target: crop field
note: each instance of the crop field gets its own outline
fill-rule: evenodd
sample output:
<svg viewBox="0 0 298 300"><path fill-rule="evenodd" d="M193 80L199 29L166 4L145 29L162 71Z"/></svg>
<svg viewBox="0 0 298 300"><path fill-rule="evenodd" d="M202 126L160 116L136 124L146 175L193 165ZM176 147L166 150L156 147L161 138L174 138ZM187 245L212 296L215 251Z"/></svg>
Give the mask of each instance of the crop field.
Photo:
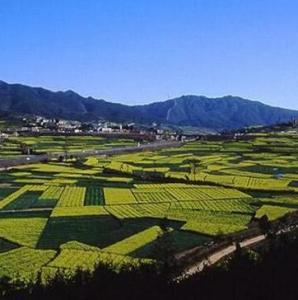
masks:
<svg viewBox="0 0 298 300"><path fill-rule="evenodd" d="M47 188L39 198L41 200L59 200L62 193L64 189L63 187L57 186L51 186Z"/></svg>
<svg viewBox="0 0 298 300"><path fill-rule="evenodd" d="M100 249L95 250L95 249L90 250L74 249L67 248L62 250L60 254L51 262L48 265L48 267L53 268L57 270L71 270L75 271L79 268L85 270L93 270L96 264L100 263L113 264L119 268L123 265L128 264L133 265L137 265L141 263L150 263L149 259L146 260L142 259L137 259L127 256L122 255L112 254L105 252L100 251Z"/></svg>
<svg viewBox="0 0 298 300"><path fill-rule="evenodd" d="M138 203L146 203L163 202L167 202L176 201L177 199L169 192L165 189L137 189L132 191Z"/></svg>
<svg viewBox="0 0 298 300"><path fill-rule="evenodd" d="M74 152L95 150L100 149L105 149L113 147L119 147L136 145L134 141L127 139L107 139L102 137L94 136L77 136L47 136L25 137L20 136L18 137L8 137L5 141L0 148L0 156L7 157L11 157L15 156L22 155L21 149L21 145L25 145L29 147L37 154L52 153Z"/></svg>
<svg viewBox="0 0 298 300"><path fill-rule="evenodd" d="M40 192L34 192L28 191L20 196L15 200L4 207L5 210L20 210L27 209L35 207L38 201L40 194Z"/></svg>
<svg viewBox="0 0 298 300"><path fill-rule="evenodd" d="M255 208L249 203L251 202L241 199L232 199L230 200L224 200L226 201L220 200L207 201L202 200L198 201L182 201L177 204L173 205L175 207L184 209L201 210L210 211L229 212L233 213L233 212L253 214L255 210Z"/></svg>
<svg viewBox="0 0 298 300"><path fill-rule="evenodd" d="M158 204L153 203L147 204L148 203L140 205L138 204L125 205L121 204L121 205L106 206L106 210L112 215L119 219L132 218L152 217L153 218L162 218L164 217L166 212L169 208L170 207L170 203L156 203Z"/></svg>
<svg viewBox="0 0 298 300"><path fill-rule="evenodd" d="M29 190L29 187L27 186L25 186L23 187L1 200L0 205L0 209L6 208L4 207L8 205L17 199Z"/></svg>
<svg viewBox="0 0 298 300"><path fill-rule="evenodd" d="M265 215L267 215L268 219L270 220L274 220L288 213L295 211L295 209L293 208L277 206L267 205L263 205L256 213L256 217L261 217Z"/></svg>
<svg viewBox="0 0 298 300"><path fill-rule="evenodd" d="M4 276L9 277L18 278L19 280L23 278L26 281L34 278L41 269L46 264L56 256L56 252L52 250L45 251L41 250L37 250L25 247L21 247L4 253L0 253L0 263L1 267L0 272L0 276Z"/></svg>
<svg viewBox="0 0 298 300"><path fill-rule="evenodd" d="M23 246L34 247L36 246L39 239L40 235L43 231L46 225L47 221L47 217L38 217L30 215L24 215L26 214L20 216L18 215L10 217L6 215L0 218L0 236L7 240Z"/></svg>
<svg viewBox="0 0 298 300"><path fill-rule="evenodd" d="M134 203L136 202L135 196L134 198L132 191L131 193L130 189L115 188L104 188L104 189L105 204L108 205L123 204Z"/></svg>
<svg viewBox="0 0 298 300"><path fill-rule="evenodd" d="M119 254L126 255L128 255L136 250L149 243L155 240L160 232L160 228L158 226L154 226L152 227L123 240L108 247L103 249L103 251Z"/></svg>
<svg viewBox="0 0 298 300"><path fill-rule="evenodd" d="M67 186L62 193L60 198L57 204L58 207L79 207L84 205L85 194L86 190L84 187L68 186Z"/></svg>
<svg viewBox="0 0 298 300"><path fill-rule="evenodd" d="M98 186L88 186L85 194L85 198L84 203L86 206L91 205L89 206L96 205L103 205L104 203L104 199L103 190Z"/></svg>
<svg viewBox="0 0 298 300"><path fill-rule="evenodd" d="M90 206L84 206L76 207L78 206L70 207L56 207L52 210L51 217L57 217L76 216L93 216L106 215L108 214L104 206L92 206L88 205Z"/></svg>
<svg viewBox="0 0 298 300"><path fill-rule="evenodd" d="M246 198L250 197L246 194L237 190L233 189L222 188L216 187L208 187L202 186L200 187L196 186L198 187L182 188L167 188L166 190L170 193L178 200L184 201L193 200L207 200L226 199L230 199Z"/></svg>
<svg viewBox="0 0 298 300"><path fill-rule="evenodd" d="M17 166L1 172L0 181L0 274L16 279L20 277L27 280L34 277L38 271L49 273L59 270L73 270L79 267L90 270L99 262L105 262L118 267L126 263L152 262L155 258L154 250L157 243L165 238L161 229L165 226L169 228L168 234L177 252L183 252L193 247L204 246L220 237L227 238L237 233L242 233L257 224L259 219L266 215L269 220L275 220L298 209L298 137L285 134L253 136L247 141L196 141L187 143L180 147L110 156L89 157L84 160L60 162L55 160L44 163ZM53 137L18 137L8 141L15 145L20 141L44 152L61 150L65 145L65 139ZM118 145L132 144L132 141L95 139L88 137L78 137L68 139L70 150L94 149L98 146L103 148Z"/></svg>

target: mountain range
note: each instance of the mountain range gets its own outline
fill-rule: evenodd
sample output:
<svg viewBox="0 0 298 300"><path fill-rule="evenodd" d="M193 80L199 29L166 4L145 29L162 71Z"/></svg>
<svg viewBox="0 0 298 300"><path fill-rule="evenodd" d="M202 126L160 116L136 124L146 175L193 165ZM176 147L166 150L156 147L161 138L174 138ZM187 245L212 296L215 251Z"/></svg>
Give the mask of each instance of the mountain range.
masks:
<svg viewBox="0 0 298 300"><path fill-rule="evenodd" d="M83 121L93 121L102 119L115 122L134 122L142 124L150 124L153 122L164 124L179 126L190 126L215 130L234 129L256 125L268 125L288 121L293 118L298 118L298 111L269 106L257 101L253 101L233 96L226 96L218 98L209 98L202 96L189 95L160 102L156 102L149 104L132 106L104 101L90 97L83 97L71 90L63 92L54 92L46 89L17 84L9 84L0 80L0 112L4 113L31 114L52 118L58 118Z"/></svg>

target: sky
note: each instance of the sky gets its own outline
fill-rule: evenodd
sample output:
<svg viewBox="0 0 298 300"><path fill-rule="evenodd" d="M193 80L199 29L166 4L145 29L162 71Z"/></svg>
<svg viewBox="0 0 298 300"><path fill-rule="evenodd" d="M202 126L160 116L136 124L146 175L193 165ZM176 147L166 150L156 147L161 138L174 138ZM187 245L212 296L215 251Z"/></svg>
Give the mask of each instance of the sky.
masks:
<svg viewBox="0 0 298 300"><path fill-rule="evenodd" d="M298 1L292 0L92 0L0 0L0 79L10 83L19 83L47 88L53 90L73 90L83 95L132 105L164 100L188 94L215 97L227 95L235 95L254 100L258 100L271 105L298 109Z"/></svg>

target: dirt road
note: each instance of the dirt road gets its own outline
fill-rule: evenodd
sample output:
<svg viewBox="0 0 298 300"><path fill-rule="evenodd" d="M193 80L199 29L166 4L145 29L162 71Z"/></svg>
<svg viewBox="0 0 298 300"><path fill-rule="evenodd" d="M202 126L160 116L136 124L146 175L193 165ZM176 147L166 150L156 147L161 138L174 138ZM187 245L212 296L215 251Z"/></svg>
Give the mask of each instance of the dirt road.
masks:
<svg viewBox="0 0 298 300"><path fill-rule="evenodd" d="M230 255L234 252L236 251L236 244L232 244L228 246L215 252L210 254L207 258L203 259L195 264L194 264L187 269L185 271L178 279L179 280L185 279L197 273L202 271L205 267L211 266L215 264L224 258ZM246 248L256 244L266 239L265 235L259 235L254 237L253 237L240 242L240 247L242 248Z"/></svg>

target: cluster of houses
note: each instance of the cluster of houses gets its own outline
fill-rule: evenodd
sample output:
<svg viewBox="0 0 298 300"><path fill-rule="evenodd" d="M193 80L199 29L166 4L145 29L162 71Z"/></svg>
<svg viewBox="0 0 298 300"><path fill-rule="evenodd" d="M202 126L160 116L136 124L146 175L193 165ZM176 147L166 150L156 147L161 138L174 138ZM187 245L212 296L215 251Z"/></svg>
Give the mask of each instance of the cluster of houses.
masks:
<svg viewBox="0 0 298 300"><path fill-rule="evenodd" d="M21 126L17 127L6 128L1 133L5 135L9 134L20 135L44 135L48 134L53 135L76 134L88 135L109 135L138 136L150 139L151 140L182 140L186 138L174 130L164 129L155 124L148 126L138 125L134 123L118 123L105 121L101 121L85 123L77 121L44 118L44 117L37 116L35 117L26 117L22 118Z"/></svg>
<svg viewBox="0 0 298 300"><path fill-rule="evenodd" d="M116 137L125 137L140 140L163 141L161 140L183 141L190 138L194 139L213 140L243 140L251 138L249 133L258 132L270 132L275 130L289 130L289 125L294 131L298 126L298 119L293 119L287 124L281 124L273 126L258 126L246 128L239 130L225 132L221 132L221 134L187 134L189 135L182 134L181 130L177 130L161 126L155 123L147 126L133 123L121 123L111 122L103 120L85 123L84 122L58 119L52 119L39 116L32 116L28 117L23 117L20 121L18 127L2 128L0 135L0 139L4 139L10 135L73 135L100 135Z"/></svg>
<svg viewBox="0 0 298 300"><path fill-rule="evenodd" d="M130 132L133 128L133 124L126 124L126 125L103 121L101 122L83 123L79 121L66 120L56 119L49 119L42 117L32 117L28 118L22 118L22 126L17 128L6 128L5 130L8 132L16 131L20 133L38 133L42 134L53 133L62 134L66 133L68 134L91 133L97 133Z"/></svg>

